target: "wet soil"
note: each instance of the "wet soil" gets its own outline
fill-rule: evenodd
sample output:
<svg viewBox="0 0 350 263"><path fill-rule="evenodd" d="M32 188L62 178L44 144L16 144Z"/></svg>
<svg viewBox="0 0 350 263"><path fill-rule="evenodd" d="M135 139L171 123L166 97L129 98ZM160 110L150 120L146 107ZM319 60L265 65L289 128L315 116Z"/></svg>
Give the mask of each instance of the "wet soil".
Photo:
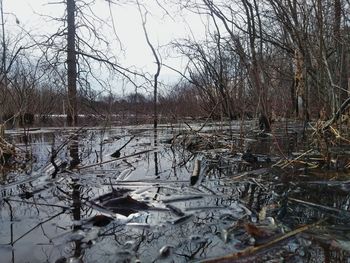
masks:
<svg viewBox="0 0 350 263"><path fill-rule="evenodd" d="M274 164L284 158L305 150L307 143L302 140L300 125L294 124L274 129L271 135L264 136L253 131L254 123L246 122L242 133L240 123L208 125L199 132L193 132L201 125L189 127L185 125L162 125L155 131L149 126L71 129L46 128L31 131L24 137L22 130L6 130L7 141L16 145L19 156L12 166L2 170L0 181L0 262L181 262L214 260L213 262L322 262L347 262L350 258L350 210L350 177L347 171L316 169L310 169L305 165L291 165L283 167ZM285 235L303 226L311 227L289 236ZM251 253L236 254L249 248ZM200 163L200 168L195 168L195 163ZM232 255L225 259L221 256ZM118 156L113 153L120 150Z"/></svg>

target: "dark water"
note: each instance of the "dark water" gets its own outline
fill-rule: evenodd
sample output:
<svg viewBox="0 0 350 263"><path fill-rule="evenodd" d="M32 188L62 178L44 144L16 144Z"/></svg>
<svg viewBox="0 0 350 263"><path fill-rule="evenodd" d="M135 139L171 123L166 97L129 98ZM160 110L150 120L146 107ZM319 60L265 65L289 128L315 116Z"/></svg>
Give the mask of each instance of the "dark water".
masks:
<svg viewBox="0 0 350 263"><path fill-rule="evenodd" d="M198 133L179 137L176 145L170 145L170 138L186 130L185 126L161 126L156 133L148 126L103 129L95 128L76 130L49 129L33 131L24 139L22 132L7 131L7 139L17 145L20 157L16 166L2 172L0 191L0 262L181 262L198 261L233 253L262 242L246 233L245 224L267 225L280 236L302 225L314 223L324 219L318 226L276 244L247 257L242 258L240 262L348 262L350 246L349 207L350 203L349 194L350 184L348 172L307 170L302 166L283 169L272 166L284 156L290 156L295 151L302 151L304 146L297 126L276 129L273 137L262 138L249 131L250 127L248 122L245 140L241 136L239 124L228 126L218 125L210 127ZM201 168L198 181L192 186L190 180L195 160L200 160ZM256 155L259 162L251 164L241 160L242 153L248 149ZM54 150L58 153L54 163L60 168L53 180L52 176L54 169L49 158ZM120 159L115 159L110 155L131 140L120 152ZM188 139L192 144L188 148Z"/></svg>

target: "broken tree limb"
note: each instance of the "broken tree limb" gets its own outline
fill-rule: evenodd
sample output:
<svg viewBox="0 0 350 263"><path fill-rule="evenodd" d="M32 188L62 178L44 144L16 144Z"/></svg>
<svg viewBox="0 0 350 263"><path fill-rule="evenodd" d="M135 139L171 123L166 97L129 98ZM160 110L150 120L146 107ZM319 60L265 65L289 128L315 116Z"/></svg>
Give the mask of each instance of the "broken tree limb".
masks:
<svg viewBox="0 0 350 263"><path fill-rule="evenodd" d="M200 261L202 262L209 263L230 262L241 259L241 258L249 256L262 250L270 247L289 238L306 231L318 225L325 220L320 220L315 223L307 225L302 226L281 236L278 236L269 242L263 244L259 246L250 246L245 249L241 251L237 252L221 257L206 260Z"/></svg>
<svg viewBox="0 0 350 263"><path fill-rule="evenodd" d="M336 208L323 205L310 202L299 199L289 197L288 200L307 206L323 210L330 212L333 212L337 214L338 215L345 215L348 217L350 216L350 212L346 210Z"/></svg>
<svg viewBox="0 0 350 263"><path fill-rule="evenodd" d="M111 157L118 158L119 158L121 154L121 150L125 148L133 139L135 136L132 136L127 142L112 154L111 153Z"/></svg>

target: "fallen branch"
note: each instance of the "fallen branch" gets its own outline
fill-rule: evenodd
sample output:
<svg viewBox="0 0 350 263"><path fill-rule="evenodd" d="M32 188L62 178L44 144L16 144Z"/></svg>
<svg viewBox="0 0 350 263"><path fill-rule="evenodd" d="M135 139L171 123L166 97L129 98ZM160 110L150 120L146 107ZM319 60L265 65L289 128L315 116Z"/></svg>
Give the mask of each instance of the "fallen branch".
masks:
<svg viewBox="0 0 350 263"><path fill-rule="evenodd" d="M350 143L350 140L347 139L341 136L339 131L335 128L331 126L329 126L331 131L334 135L336 138L337 139L339 139L348 143Z"/></svg>
<svg viewBox="0 0 350 263"><path fill-rule="evenodd" d="M344 101L335 114L334 114L330 120L326 121L326 123L321 127L321 131L324 132L326 130L340 118L342 113L346 111L350 106L350 97Z"/></svg>
<svg viewBox="0 0 350 263"><path fill-rule="evenodd" d="M24 237L26 236L37 228L48 222L61 215L65 213L65 210L63 210L63 211L56 214L41 222L36 225L27 231L15 240L10 242L6 244L0 244L1 245L13 245Z"/></svg>
<svg viewBox="0 0 350 263"><path fill-rule="evenodd" d="M271 241L266 243L259 246L251 246L241 251L237 252L221 257L201 261L201 262L212 263L227 262L231 262L235 260L237 260L243 257L249 256L262 250L270 247L291 237L308 230L318 225L325 220L321 220L317 222L312 224L302 226L281 236L276 237L276 238Z"/></svg>
<svg viewBox="0 0 350 263"><path fill-rule="evenodd" d="M279 162L273 165L272 167L280 166L281 169L283 169L292 164L296 162L303 157L313 151L313 149L311 149L301 154L297 157L296 158L286 162L287 163L282 164Z"/></svg>
<svg viewBox="0 0 350 263"><path fill-rule="evenodd" d="M156 149L148 149L150 150L146 150L134 153L135 154L132 154L117 158L110 160L89 165L80 167L77 167L78 170L82 170L85 169L90 168L101 165L114 162L116 161L125 159L142 154L151 152L155 150Z"/></svg>
<svg viewBox="0 0 350 263"><path fill-rule="evenodd" d="M306 201L294 198L289 197L288 200L298 203L299 203L303 205L314 207L316 208L325 210L334 212L338 214L342 214L345 215L350 216L350 212L349 211L336 208L322 205Z"/></svg>
<svg viewBox="0 0 350 263"><path fill-rule="evenodd" d="M111 157L118 158L119 158L121 154L121 150L127 146L133 139L135 136L132 136L127 142L112 154L111 153Z"/></svg>

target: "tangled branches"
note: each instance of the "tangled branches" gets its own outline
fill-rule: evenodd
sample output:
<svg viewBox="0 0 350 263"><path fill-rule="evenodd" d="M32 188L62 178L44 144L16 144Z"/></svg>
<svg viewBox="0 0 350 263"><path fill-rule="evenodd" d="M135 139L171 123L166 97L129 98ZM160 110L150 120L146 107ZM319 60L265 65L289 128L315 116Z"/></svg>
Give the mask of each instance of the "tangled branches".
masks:
<svg viewBox="0 0 350 263"><path fill-rule="evenodd" d="M7 162L11 157L15 155L15 147L9 143L4 139L4 126L2 125L0 125L0 168L7 163Z"/></svg>

